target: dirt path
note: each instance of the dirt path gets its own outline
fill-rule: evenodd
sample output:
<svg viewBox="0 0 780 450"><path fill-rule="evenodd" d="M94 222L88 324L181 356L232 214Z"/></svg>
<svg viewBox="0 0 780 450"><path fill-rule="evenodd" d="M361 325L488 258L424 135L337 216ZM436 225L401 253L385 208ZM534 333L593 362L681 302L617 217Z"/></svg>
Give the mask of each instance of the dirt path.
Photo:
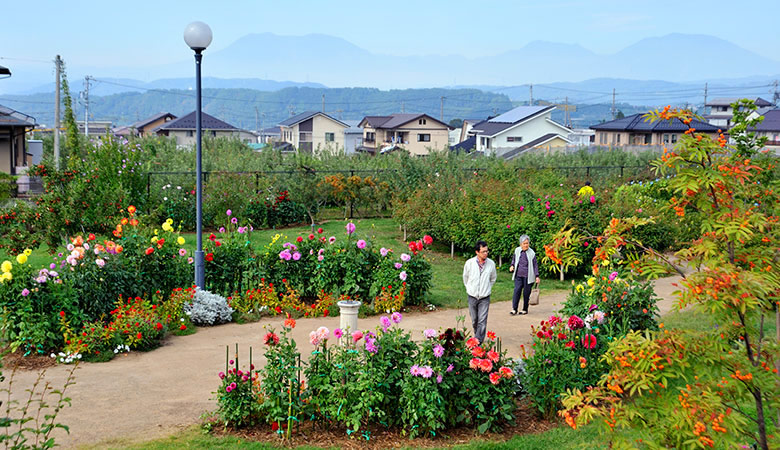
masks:
<svg viewBox="0 0 780 450"><path fill-rule="evenodd" d="M109 445L124 442L153 439L171 434L182 428L198 423L201 414L216 407L211 395L218 385L217 373L225 368L225 345L238 343L241 361L247 362L250 345L254 348L256 366L261 364L263 326L269 324L279 329L282 321L278 318L245 325L230 324L211 328L201 328L195 335L168 338L162 347L148 353L135 352L121 356L108 363L85 363L77 370L76 383L67 393L73 400L72 406L62 411L59 421L70 426L70 435L58 430L55 436L58 444L67 447L89 444ZM497 332L511 356L519 356L521 344L528 345L531 341L529 328L557 310L566 297L565 291L552 294L543 294L539 306L532 307L528 316L509 316L510 303L506 301L491 304L488 329ZM465 315L469 324L468 309L450 309L406 315L401 326L420 338L423 329L454 326L458 315ZM323 325L332 330L338 326L339 318L299 319L293 335L305 359L312 349L308 339L309 332ZM671 285L680 278L673 277L657 280L655 287L662 315L672 309L672 292L677 289ZM17 395L33 383L36 372L18 372L14 384ZM46 377L56 387L61 386L69 366L56 366L47 371ZM364 329L373 328L378 325L378 317L359 320L359 326Z"/></svg>

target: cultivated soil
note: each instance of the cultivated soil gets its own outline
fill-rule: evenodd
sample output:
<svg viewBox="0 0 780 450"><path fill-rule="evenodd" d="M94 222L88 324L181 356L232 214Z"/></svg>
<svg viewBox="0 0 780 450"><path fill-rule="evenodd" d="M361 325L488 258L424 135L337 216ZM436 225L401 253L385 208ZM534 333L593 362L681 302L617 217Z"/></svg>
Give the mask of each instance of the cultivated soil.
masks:
<svg viewBox="0 0 780 450"><path fill-rule="evenodd" d="M218 372L225 369L226 345L230 346L231 357L238 343L241 366L248 365L249 350L252 346L255 366L262 366L262 340L267 325L280 329L282 320L278 318L267 318L257 323L247 324L228 324L210 328L199 328L195 335L167 337L161 347L147 353L133 352L122 355L107 363L82 363L76 372L76 384L68 388L67 395L72 398L72 405L61 412L57 421L70 427L70 434L58 429L54 434L57 443L67 448L88 444L108 447L167 436L198 423L202 414L215 408L212 392L219 386ZM513 358L521 354L520 345L530 346L530 327L553 314L565 300L567 292L542 293L539 306L532 306L528 315L510 316L511 303L507 301L492 302L487 329L493 331L503 340L503 347ZM465 316L469 325L468 309L447 309L428 312L405 313L401 326L412 332L414 337L422 337L422 330L429 328L443 328L455 326L457 316ZM339 317L299 319L292 335L298 344L302 355L308 355L313 349L308 338L309 332L323 325L332 330L339 326ZM655 292L661 299L659 306L662 315L673 309L673 284L679 281L678 276L656 280ZM37 366L31 369L21 365L14 375L14 393L20 397L34 382L38 373ZM62 386L71 366L57 365L46 369L45 379L56 389ZM364 329L373 328L378 325L378 316L359 320L359 326ZM516 433L542 431L544 425L519 427ZM310 444L335 445L333 439L323 442L312 434ZM455 444L463 439L437 440L436 445ZM7 379L11 374L11 367L7 366L4 371Z"/></svg>

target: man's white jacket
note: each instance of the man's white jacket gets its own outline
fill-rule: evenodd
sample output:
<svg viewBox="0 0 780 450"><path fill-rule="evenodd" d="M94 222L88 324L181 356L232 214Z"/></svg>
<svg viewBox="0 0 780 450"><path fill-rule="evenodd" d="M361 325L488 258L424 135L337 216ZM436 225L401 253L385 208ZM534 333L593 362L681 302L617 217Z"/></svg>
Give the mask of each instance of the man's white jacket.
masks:
<svg viewBox="0 0 780 450"><path fill-rule="evenodd" d="M495 263L488 257L486 260L481 274L477 257L476 256L466 261L464 265L463 276L463 282L466 288L467 294L472 297L479 299L490 296L492 287L496 280L497 274Z"/></svg>

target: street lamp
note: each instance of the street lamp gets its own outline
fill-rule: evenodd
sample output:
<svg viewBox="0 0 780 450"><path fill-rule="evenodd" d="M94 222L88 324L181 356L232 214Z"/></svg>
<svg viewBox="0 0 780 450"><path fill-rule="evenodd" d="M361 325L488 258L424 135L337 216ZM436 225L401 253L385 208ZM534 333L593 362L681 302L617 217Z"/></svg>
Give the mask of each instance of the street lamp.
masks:
<svg viewBox="0 0 780 450"><path fill-rule="evenodd" d="M208 25L202 22L197 21L188 24L184 31L184 39L188 46L195 52L196 78L196 219L197 249L195 253L195 283L198 288L204 288L205 282L204 257L202 238L202 150L201 135L202 131L201 98L201 69L202 51L206 49L212 40L212 32Z"/></svg>

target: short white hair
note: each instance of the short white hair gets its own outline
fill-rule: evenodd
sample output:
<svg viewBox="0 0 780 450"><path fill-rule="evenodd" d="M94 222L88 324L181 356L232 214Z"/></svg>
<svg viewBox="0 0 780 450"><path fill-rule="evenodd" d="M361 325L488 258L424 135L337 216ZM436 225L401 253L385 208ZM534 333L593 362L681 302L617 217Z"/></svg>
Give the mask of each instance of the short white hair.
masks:
<svg viewBox="0 0 780 450"><path fill-rule="evenodd" d="M530 246L530 238L528 235L524 234L520 236L519 240L520 244L521 244L526 241L528 241Z"/></svg>

